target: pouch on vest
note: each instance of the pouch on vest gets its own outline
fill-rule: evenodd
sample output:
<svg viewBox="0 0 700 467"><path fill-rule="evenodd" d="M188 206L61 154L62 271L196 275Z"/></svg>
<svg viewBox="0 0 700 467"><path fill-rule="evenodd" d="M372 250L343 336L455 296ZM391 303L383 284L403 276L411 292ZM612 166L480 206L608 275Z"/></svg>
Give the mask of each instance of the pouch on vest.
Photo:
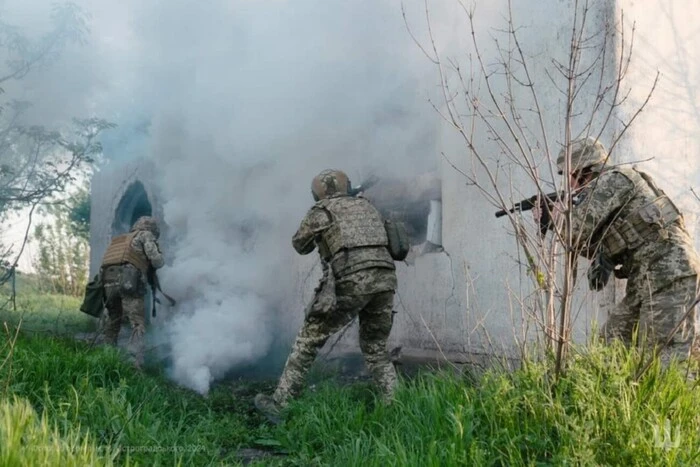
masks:
<svg viewBox="0 0 700 467"><path fill-rule="evenodd" d="M388 249L392 258L397 261L403 261L408 255L410 248L410 241L405 226L400 222L385 219L384 224L388 240Z"/></svg>
<svg viewBox="0 0 700 467"><path fill-rule="evenodd" d="M130 265L122 265L120 272L120 292L125 295L130 296L143 296L146 292L144 283L141 276L141 272L137 268Z"/></svg>
<svg viewBox="0 0 700 467"><path fill-rule="evenodd" d="M101 274L98 274L86 285L84 299L79 310L94 317L101 317L104 308L105 294Z"/></svg>

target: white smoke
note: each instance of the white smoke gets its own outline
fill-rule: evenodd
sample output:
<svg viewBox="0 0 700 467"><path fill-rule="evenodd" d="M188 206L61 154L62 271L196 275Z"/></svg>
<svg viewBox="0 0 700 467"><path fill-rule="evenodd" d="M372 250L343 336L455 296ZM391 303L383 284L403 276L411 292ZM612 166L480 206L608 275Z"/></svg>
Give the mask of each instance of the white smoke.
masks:
<svg viewBox="0 0 700 467"><path fill-rule="evenodd" d="M433 68L407 34L398 2L387 0L208 1L176 0L107 2L83 0L82 5L92 14L92 34L86 46L71 51L53 70L63 81L38 76L28 81L39 101L36 115L59 116L93 114L115 121L120 127L105 139L105 147L113 159L147 156L154 162L167 232L163 248L169 263L160 274L162 284L179 302L171 320L158 338L166 338L171 364L170 373L177 382L202 393L229 370L255 363L267 355L277 336L303 312L296 308L298 259L291 247L291 237L312 201L309 189L312 176L328 167L345 169L357 185L366 174L405 176L436 169L439 120L426 97L437 86ZM50 8L48 0L15 1L18 11L35 12ZM409 14L420 19L421 5L409 5Z"/></svg>
<svg viewBox="0 0 700 467"><path fill-rule="evenodd" d="M144 65L149 78L145 101L153 101L152 156L159 171L166 223L176 237L171 265L163 271L162 280L181 298L175 316L167 328L173 379L204 394L226 371L258 361L266 355L281 323L295 322L279 313L302 315L300 309L291 309L291 297L300 293L292 282L297 271L290 239L311 200L309 189L311 177L328 166L345 169L357 181L370 170L393 175L406 175L435 167L436 118L418 84L426 75L415 63L425 63L404 29L399 8L391 2L306 1L298 2L209 2L194 9L191 2L164 2L142 13L140 31L146 62L158 53L171 58Z"/></svg>

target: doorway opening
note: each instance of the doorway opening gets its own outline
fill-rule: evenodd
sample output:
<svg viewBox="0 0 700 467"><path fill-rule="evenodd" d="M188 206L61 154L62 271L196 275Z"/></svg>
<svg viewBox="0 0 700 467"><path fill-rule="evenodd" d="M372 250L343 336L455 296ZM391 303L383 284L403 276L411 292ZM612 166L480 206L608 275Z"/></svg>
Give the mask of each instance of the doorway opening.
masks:
<svg viewBox="0 0 700 467"><path fill-rule="evenodd" d="M137 180L132 183L127 189L121 199L116 209L112 229L113 236L120 235L128 232L136 221L142 216L152 216L152 206L149 200L143 184Z"/></svg>

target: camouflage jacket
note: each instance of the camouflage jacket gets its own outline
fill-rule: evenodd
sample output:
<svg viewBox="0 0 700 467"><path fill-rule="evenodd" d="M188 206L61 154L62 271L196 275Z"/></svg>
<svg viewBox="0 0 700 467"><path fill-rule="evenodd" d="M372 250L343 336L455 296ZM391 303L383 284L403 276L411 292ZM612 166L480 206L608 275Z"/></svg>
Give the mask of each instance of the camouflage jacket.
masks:
<svg viewBox="0 0 700 467"><path fill-rule="evenodd" d="M141 230L137 232L132 240L131 247L138 251L142 251L143 252L153 268L160 269L164 264L163 256L160 250L158 242L153 233L147 230Z"/></svg>
<svg viewBox="0 0 700 467"><path fill-rule="evenodd" d="M292 240L292 245L299 254L308 254L318 247L322 261L328 262L331 266L339 288L353 288L352 284L357 283L357 293L361 289L367 293L396 290L395 266L386 246L366 246L344 249L330 257L324 252L325 248L323 236L333 225L332 217L325 206L325 200L320 200L306 214ZM367 271L374 269L384 269L390 277L377 281L376 285L371 285ZM335 215L343 215L342 210Z"/></svg>
<svg viewBox="0 0 700 467"><path fill-rule="evenodd" d="M576 245L584 256L591 257L598 247L606 254L606 235L610 235L612 225L621 219L630 218L642 207L647 205L654 199L666 196L651 181L640 183L640 175L635 169L618 167L605 170L582 190L579 203L572 210L572 230ZM624 274L628 279L627 294L650 293L667 286L677 279L700 274L700 260L681 216L666 225L647 227L653 235L647 235L636 244L611 258L614 264L621 266Z"/></svg>

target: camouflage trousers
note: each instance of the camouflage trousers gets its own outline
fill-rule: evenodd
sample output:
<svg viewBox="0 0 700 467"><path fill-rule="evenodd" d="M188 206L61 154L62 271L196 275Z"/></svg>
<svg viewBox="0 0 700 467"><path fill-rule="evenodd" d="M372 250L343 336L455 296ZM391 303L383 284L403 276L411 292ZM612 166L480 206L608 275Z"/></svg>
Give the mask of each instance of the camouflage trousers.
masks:
<svg viewBox="0 0 700 467"><path fill-rule="evenodd" d="M123 318L127 318L131 326L131 334L128 346L128 351L136 366L142 366L144 358L144 341L145 331L144 298L145 290L136 283L140 278L124 266L106 268L103 276L106 300L106 306L108 314L104 332L105 340L108 344L117 345L119 335Z"/></svg>
<svg viewBox="0 0 700 467"><path fill-rule="evenodd" d="M360 295L337 295L337 308L326 316L308 315L296 338L277 387L273 395L275 402L281 406L285 406L291 398L295 397L304 389L306 376L320 349L330 337L352 321L355 316L359 316L359 334L360 346L369 370L383 394L386 401L391 401L397 382L397 375L386 348L393 321L392 312L394 291Z"/></svg>
<svg viewBox="0 0 700 467"><path fill-rule="evenodd" d="M635 331L637 332L638 342L651 346L662 345L669 339L673 330L680 322L680 326L666 348L661 351L660 356L662 363L668 363L672 357L682 360L700 357L699 341L696 337L698 330L698 317L695 309L688 313L688 307L692 304L700 289L697 275L680 279L658 291L640 296L625 296L611 313L607 321L601 329L601 336L607 340L617 338L631 344Z"/></svg>

